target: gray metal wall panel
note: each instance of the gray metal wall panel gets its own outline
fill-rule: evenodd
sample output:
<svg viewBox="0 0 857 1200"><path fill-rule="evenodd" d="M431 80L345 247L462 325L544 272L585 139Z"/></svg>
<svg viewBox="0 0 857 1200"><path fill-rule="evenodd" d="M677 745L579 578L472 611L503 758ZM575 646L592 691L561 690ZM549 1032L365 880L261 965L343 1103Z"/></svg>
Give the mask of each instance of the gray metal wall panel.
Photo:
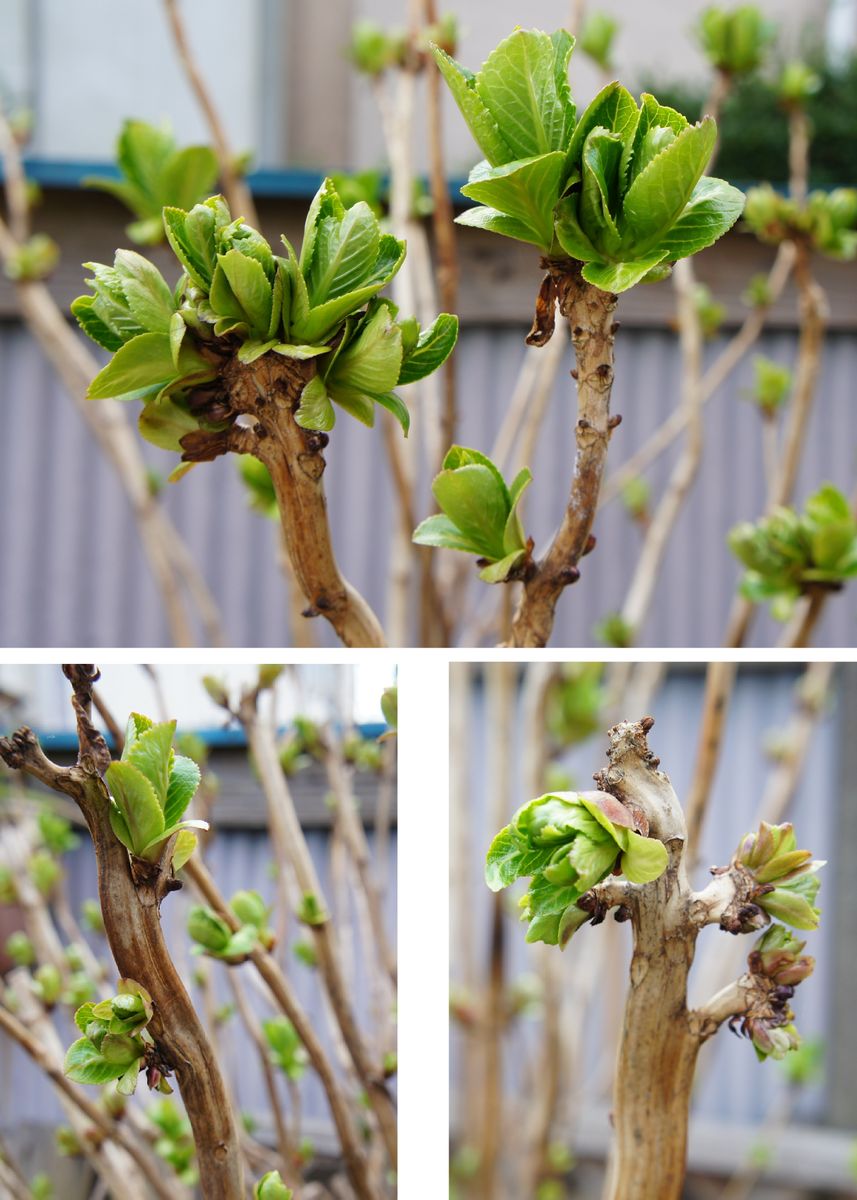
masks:
<svg viewBox="0 0 857 1200"><path fill-rule="evenodd" d="M169 638L122 493L37 348L18 325L0 324L0 407L5 417L0 453L0 645L164 645ZM641 645L720 645L738 571L723 539L734 521L757 516L763 504L758 417L742 396L752 377L748 360L706 409L706 458L670 545ZM286 595L278 564L275 526L249 511L233 462L219 459L167 488L167 505L221 604L231 645L274 646L287 642ZM394 516L390 483L379 435L342 415L330 444L327 477L335 544L345 573L380 611L385 606L389 572L386 553ZM614 410L624 417L610 448L613 468L648 436L677 404L678 368L674 338L666 332L624 329L618 340ZM800 500L827 478L849 493L853 485L857 431L852 382L857 368L857 342L852 334L829 337L823 375L797 491ZM561 600L553 645L591 645L596 621L623 603L640 537L617 503L600 514L595 528L601 545L583 564L583 578ZM522 329L473 327L463 331L458 357L462 420L459 441L490 450L524 351ZM565 496L572 456L568 378L570 352L554 391L533 464L536 479L526 501L525 522L541 546L559 517L557 501ZM829 603L816 638L824 646L856 644L854 586ZM794 357L794 338L788 333L769 334L759 350L788 363ZM781 630L762 614L753 632L756 645L772 644ZM658 492L679 449L675 446L650 473ZM497 589L471 588L471 603L482 607L497 600ZM335 644L324 622L313 624L319 645ZM169 456L146 446L147 459L163 470ZM421 512L428 512L426 480Z"/></svg>
<svg viewBox="0 0 857 1200"><path fill-rule="evenodd" d="M61 1111L48 1084L20 1050L0 1035L0 1128L16 1128L31 1122L51 1125L61 1119ZM272 859L271 845L265 832L230 831L212 841L206 861L226 897L245 887L257 888L270 902L274 886L267 870ZM218 1032L218 1050L242 1110L254 1114L264 1126L269 1120L269 1105L254 1045L245 1034L239 1019L235 1018ZM338 1061L321 992L314 972L298 962L285 944L275 950L332 1061ZM184 925L191 894L178 891L163 906L162 916L168 941L183 978L188 979L197 961L189 952L190 945ZM84 843L68 859L68 892L75 911L83 899L97 893L92 849ZM353 985L349 992L359 1021L367 1028L373 988L367 965L349 944L344 951L354 958ZM303 1112L311 1127L317 1122L330 1127L326 1098L314 1072L309 1068L300 1084ZM311 831L307 840L328 899L332 905L327 834ZM396 832L391 837L385 917L394 945L396 933ZM233 997L223 973L228 969L210 960L218 1004L229 1002ZM261 1001L248 969L241 969L241 979L254 1008L262 1018L271 1014L271 1008ZM302 935L296 921L287 936L288 947ZM67 1045L78 1035L69 1021L64 1031ZM103 957L104 943L90 938L94 950ZM202 1006L198 991L192 990L196 1005ZM286 1089L282 1088L283 1102L288 1105Z"/></svg>
<svg viewBox="0 0 857 1200"><path fill-rule="evenodd" d="M742 670L728 717L721 764L714 784L694 886L705 885L708 865L728 862L741 836L751 827L768 769L762 749L764 736L785 723L793 709L792 688L798 672L788 668L775 671ZM704 1055L693 1110L699 1116L754 1124L764 1117L775 1097L781 1095L786 1075L775 1063L758 1064L751 1045L722 1031L712 1044L710 1061ZM794 819L802 843L827 862L820 899L822 909L833 910L837 876L845 864L833 829L838 760L838 731L834 705L817 728L802 779L812 781L812 788L800 785L788 819ZM491 736L483 687L476 686L471 697L467 802L473 840L466 916L451 912L452 937L462 919L471 923L478 972L488 966L490 894L482 881L484 854L494 830L487 827L487 790L491 785ZM649 740L680 797L685 797L693 774L703 687L702 673L671 676L651 707L656 723ZM822 921L820 930L809 936L808 952L817 958L816 974L794 999L798 1027L805 1038L824 1038L828 1053L835 1053L831 1041L835 950L832 923ZM602 1020L621 1019L620 1001L606 987L598 991L599 1000L589 1007L584 1038L583 1078L589 1082L605 1063L599 1032ZM521 1087L521 1066L538 1060L539 1021L522 1018L505 1042L506 1094ZM506 933L507 979L537 971L537 948L526 944L513 910L518 889L510 902ZM571 975L588 939L606 936L621 942L624 960L629 959L630 939L627 929L610 921L597 929L582 928L563 955L563 969ZM578 787L591 787L592 772L604 764L605 739L594 738L564 760ZM702 933L690 983L691 1003L704 1001L693 990L708 953L728 936L714 928ZM823 1084L803 1091L797 1115L808 1120L824 1120L826 1096ZM519 723L512 755L514 774L512 793L515 807L527 800L521 776L521 728ZM453 1129L460 1079L458 1060L461 1038L452 1027ZM732 944L746 957L753 939L741 937ZM574 1064L575 1079L580 1079L580 1064ZM466 802L453 796L452 804Z"/></svg>

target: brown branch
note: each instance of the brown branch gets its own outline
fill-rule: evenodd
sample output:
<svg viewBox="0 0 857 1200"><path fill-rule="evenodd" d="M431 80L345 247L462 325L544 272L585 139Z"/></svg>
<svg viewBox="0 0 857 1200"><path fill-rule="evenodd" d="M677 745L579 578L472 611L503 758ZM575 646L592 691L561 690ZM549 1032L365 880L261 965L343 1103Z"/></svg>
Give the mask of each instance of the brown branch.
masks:
<svg viewBox="0 0 857 1200"><path fill-rule="evenodd" d="M365 1158L346 1098L331 1064L308 1016L302 1007L290 984L271 954L258 945L250 953L250 958L281 1010L293 1024L324 1089L339 1138L346 1172L359 1200L377 1200L369 1184ZM183 867L183 872L204 900L236 931L241 926L205 867L193 858Z"/></svg>
<svg viewBox="0 0 857 1200"><path fill-rule="evenodd" d="M184 21L179 8L178 0L164 0L165 7L177 54L190 86L201 108L210 132L215 152L218 159L221 181L233 218L241 217L252 226L258 229L258 218L252 196L246 183L235 169L235 162L222 121L191 49Z"/></svg>
<svg viewBox="0 0 857 1200"><path fill-rule="evenodd" d="M579 577L578 563L589 545L612 425L609 410L613 373L614 313L617 297L585 283L580 273L580 265L568 260L544 260L552 280L560 313L569 321L576 358L578 415L575 429L576 455L570 495L563 519L549 548L525 584L514 620L510 644L516 646L544 646L550 637L557 602L565 587Z"/></svg>
<svg viewBox="0 0 857 1200"><path fill-rule="evenodd" d="M75 1107L104 1138L114 1142L131 1158L157 1196L164 1200L176 1200L176 1190L165 1183L162 1176L162 1165L153 1161L127 1133L120 1123L112 1120L101 1108L66 1078L61 1067L41 1041L30 1033L25 1024L0 1003L0 1030L17 1043L26 1054L47 1077L55 1090ZM126 1177L123 1194L127 1195L130 1183ZM85 1145L89 1140L85 1135L81 1143Z"/></svg>
<svg viewBox="0 0 857 1200"><path fill-rule="evenodd" d="M32 732L25 728L0 742L0 756L11 768L22 770L75 800L88 825L95 849L99 894L108 942L120 975L140 982L153 997L154 1015L149 1027L159 1054L175 1072L194 1135L203 1190L218 1200L241 1200L244 1193L243 1169L237 1129L213 1050L167 949L160 922L160 903L174 884L163 864L146 877L134 875L128 852L115 836L109 823L109 797L102 776L111 759L106 744L90 722L91 689L97 675L93 668L73 666L65 669L73 688L79 740L78 765L59 769L46 758Z"/></svg>
<svg viewBox="0 0 857 1200"><path fill-rule="evenodd" d="M242 698L237 715L246 734L268 804L271 835L279 862L291 862L301 893L315 897L321 910L325 909L324 894L279 761L273 730L257 716L257 692L247 692ZM318 959L318 964L337 1023L359 1079L377 1120L391 1163L395 1167L397 1156L397 1125L395 1108L380 1066L372 1061L355 1018L342 972L331 922L325 919L321 924L310 926Z"/></svg>
<svg viewBox="0 0 857 1200"><path fill-rule="evenodd" d="M384 646L383 630L367 602L341 575L333 551L323 484L325 462L322 452L328 441L327 434L302 429L294 420L303 388L316 371L312 362L298 362L270 352L247 366L234 357L223 365L223 378L233 415L248 414L255 423L254 429L233 425L212 452L217 454L233 448L254 454L269 470L277 499L285 544L302 592L311 602L305 616L325 616L346 646ZM198 450L184 439L185 458L194 458ZM241 436L240 446L226 439Z"/></svg>

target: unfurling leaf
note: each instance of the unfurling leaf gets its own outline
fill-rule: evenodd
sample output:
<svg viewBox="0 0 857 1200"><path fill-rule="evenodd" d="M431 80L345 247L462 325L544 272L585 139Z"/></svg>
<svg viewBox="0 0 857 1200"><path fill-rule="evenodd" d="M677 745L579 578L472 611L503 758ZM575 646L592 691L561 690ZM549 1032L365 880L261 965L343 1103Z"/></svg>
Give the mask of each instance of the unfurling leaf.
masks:
<svg viewBox="0 0 857 1200"><path fill-rule="evenodd" d="M522 919L529 921L527 940L564 946L577 928L589 919L589 914L578 906L579 899L617 868L630 882L641 884L656 880L666 869L668 857L664 843L636 832L634 815L612 796L601 792L548 793L521 807L510 824L496 835L487 853L485 879L491 890L498 891L522 877L531 877L530 887L521 902Z"/></svg>

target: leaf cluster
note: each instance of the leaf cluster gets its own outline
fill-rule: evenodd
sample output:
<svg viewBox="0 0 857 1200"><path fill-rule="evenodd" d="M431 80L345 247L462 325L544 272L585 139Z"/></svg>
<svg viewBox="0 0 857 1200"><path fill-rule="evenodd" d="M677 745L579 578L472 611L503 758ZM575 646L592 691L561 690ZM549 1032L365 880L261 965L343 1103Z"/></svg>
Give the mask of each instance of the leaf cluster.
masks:
<svg viewBox="0 0 857 1200"><path fill-rule="evenodd" d="M147 990L133 980L120 979L117 995L96 1004L87 1002L75 1012L75 1023L83 1036L72 1044L65 1056L64 1073L72 1082L97 1085L116 1080L119 1093L126 1096L134 1093L139 1073L143 1069L152 1040L146 1028L153 1015L152 999ZM169 1094L173 1090L165 1078L160 1077L157 1086L159 1091Z"/></svg>
<svg viewBox="0 0 857 1200"><path fill-rule="evenodd" d="M644 93L639 107L628 91L615 81L603 89L579 117L570 90L567 70L575 40L563 29L552 34L518 29L495 49L475 76L437 47L435 59L485 159L474 168L462 193L479 203L458 218L459 223L489 230L533 244L550 257L566 256L583 264L583 279L604 291L621 292L643 280L662 279L671 263L711 245L735 223L743 207L743 195L725 182L702 176L716 140L716 125L710 117L691 126L685 117Z"/></svg>
<svg viewBox="0 0 857 1200"><path fill-rule="evenodd" d="M823 586L838 588L849 578L857 575L857 525L845 496L831 484L826 484L808 500L802 513L786 507L778 507L755 524L747 522L735 526L728 535L729 546L747 570L740 584L742 594L757 603L770 602L772 614L779 620L789 619L798 598L812 587Z"/></svg>
<svg viewBox="0 0 857 1200"><path fill-rule="evenodd" d="M51 274L59 261L60 253L59 246L48 234L36 233L7 256L4 266L5 276L15 282L30 282L42 280Z"/></svg>
<svg viewBox="0 0 857 1200"><path fill-rule="evenodd" d="M189 1120L170 1099L162 1098L147 1106L145 1113L158 1132L154 1145L154 1151L160 1158L171 1166L181 1181L191 1188L198 1182L198 1173L196 1167L196 1149Z"/></svg>
<svg viewBox="0 0 857 1200"><path fill-rule="evenodd" d="M752 401L764 416L772 417L783 407L791 390L793 378L790 368L766 357L760 355L754 357L752 365L754 374L752 390L750 394Z"/></svg>
<svg viewBox="0 0 857 1200"><path fill-rule="evenodd" d="M612 52L614 40L619 30L619 22L604 12L594 11L586 16L578 40L580 50L595 62L602 71L613 71Z"/></svg>
<svg viewBox="0 0 857 1200"><path fill-rule="evenodd" d="M258 945L270 950L274 943L274 935L267 926L271 911L258 892L243 890L236 893L230 901L230 908L241 925L237 931L233 931L230 925L210 907L196 904L189 909L187 920L187 930L194 942L193 953L207 955L233 965L243 962Z"/></svg>
<svg viewBox="0 0 857 1200"><path fill-rule="evenodd" d="M289 1080L295 1082L299 1081L305 1072L309 1060L307 1052L291 1021L283 1015L277 1015L262 1022L263 1032L268 1045L272 1064L282 1071Z"/></svg>
<svg viewBox="0 0 857 1200"><path fill-rule="evenodd" d="M168 844L175 838L171 848L171 863L173 870L178 870L189 858L197 844L196 830L209 828L205 822L181 819L199 785L201 772L193 760L176 754L172 746L176 721L154 724L150 719L135 712L129 716L121 759L108 767L105 778L111 797L109 816L113 831L132 856L153 863L158 862Z"/></svg>
<svg viewBox="0 0 857 1200"><path fill-rule="evenodd" d="M121 179L93 176L84 180L84 184L113 195L135 214L137 219L125 230L134 244L153 245L164 241L162 211L167 205L188 209L212 192L218 173L218 162L213 150L201 144L178 149L168 126L157 127L133 118L123 124L116 145L116 157Z"/></svg>
<svg viewBox="0 0 857 1200"><path fill-rule="evenodd" d="M605 794L569 792L543 795L520 808L510 824L496 835L487 853L485 877L491 891L498 891L522 877L532 877L528 890L521 901L522 919L529 922L526 941L565 946L575 931L591 917L589 913L577 905L580 897L612 873L619 873L633 883L647 883L659 877L667 867L667 851L663 843L636 832L631 815L621 804Z"/></svg>
<svg viewBox="0 0 857 1200"><path fill-rule="evenodd" d="M405 256L405 243L381 231L377 217L363 201L346 210L330 180L325 181L310 206L299 257L284 237L286 257L275 255L266 239L240 219L233 220L223 197L213 197L189 210L167 206L162 214L167 238L184 272L172 290L152 263L132 252L118 250L113 267L90 263L92 294L75 299L71 309L87 335L114 354L89 387L88 397L145 401L139 424L143 437L162 448L182 451L182 438L195 430L219 431L235 419L227 407L209 406L204 418L193 394L209 399L228 355L247 365L270 352L298 362L317 359L317 369L304 387L296 420L307 429L330 430L335 422L334 403L371 427L377 403L393 412L407 434L409 411L392 389L419 380L442 365L457 340L458 318L443 313L424 331L412 317L398 322L396 306L376 296L398 271Z"/></svg>
<svg viewBox="0 0 857 1200"><path fill-rule="evenodd" d="M718 123L721 138L717 170L728 180L745 183L762 180L783 183L788 179L788 152L789 134L786 99L781 89L793 86L787 64L781 73L767 78L759 73L733 78L731 90L723 105ZM857 57L852 57L840 66L813 58L811 68L821 82L819 90L806 98L803 104L813 133L810 172L813 185L831 188L853 180L852 132L857 121ZM708 91L655 76L644 80L646 90L655 91L663 103L678 109L690 120L698 120Z"/></svg>
<svg viewBox="0 0 857 1200"><path fill-rule="evenodd" d="M475 450L456 445L447 452L441 471L432 482L432 492L442 512L423 520L412 536L416 544L452 549L476 555L481 565L480 578L489 583L503 582L519 572L530 552L518 509L521 498L532 478L529 469L523 468L508 486L492 460Z"/></svg>
<svg viewBox="0 0 857 1200"><path fill-rule="evenodd" d="M810 193L805 203L801 203L776 191L768 184L748 190L744 217L748 226L761 241L772 244L778 244L785 240L802 241L821 254L837 260L852 260L857 254L857 188L836 188L829 192L817 190Z"/></svg>
<svg viewBox="0 0 857 1200"><path fill-rule="evenodd" d="M751 871L760 889L755 901L771 917L800 930L815 930L818 926L820 911L814 904L820 884L817 873L825 865L824 861L812 859L811 851L798 849L794 827L789 823L774 825L761 821L758 832L746 835L736 851L734 861Z"/></svg>
<svg viewBox="0 0 857 1200"><path fill-rule="evenodd" d="M698 35L701 46L712 66L728 74L746 74L759 67L776 36L776 24L764 18L760 9L754 5L742 5L729 10L713 6L706 9L701 15L698 27Z"/></svg>
<svg viewBox="0 0 857 1200"><path fill-rule="evenodd" d="M254 1200L292 1200L293 1194L292 1190L287 1187L283 1181L279 1171L274 1170L265 1174L256 1185L253 1192Z"/></svg>
<svg viewBox="0 0 857 1200"><path fill-rule="evenodd" d="M546 724L552 738L559 747L571 747L589 738L601 727L601 711L605 701L602 663L563 663L560 675L549 689L546 699Z"/></svg>
<svg viewBox="0 0 857 1200"><path fill-rule="evenodd" d="M450 55L455 53L458 37L458 23L454 14L443 14L437 22L419 31L416 37L401 30L387 30L370 19L358 20L352 27L348 55L355 68L361 73L376 77L391 69L413 69L431 44L441 45Z"/></svg>
<svg viewBox="0 0 857 1200"><path fill-rule="evenodd" d="M748 957L749 979L751 986L749 1007L741 1022L741 1033L752 1040L757 1057L761 1062L770 1057L778 1061L800 1048L801 1041L794 1024L794 1013L789 1005L796 987L811 974L814 968L814 958L801 956L805 943L799 941L781 925L774 925L759 939Z"/></svg>

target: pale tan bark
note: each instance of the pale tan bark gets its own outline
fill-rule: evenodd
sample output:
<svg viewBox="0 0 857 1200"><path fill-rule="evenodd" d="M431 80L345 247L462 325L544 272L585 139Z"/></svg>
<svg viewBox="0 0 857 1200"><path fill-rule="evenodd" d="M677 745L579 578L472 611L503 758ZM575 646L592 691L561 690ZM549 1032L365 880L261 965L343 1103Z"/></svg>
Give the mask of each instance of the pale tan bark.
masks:
<svg viewBox="0 0 857 1200"><path fill-rule="evenodd" d="M483 1055L482 1100L479 1127L479 1157L478 1194L482 1200L493 1200L501 1195L500 1154L507 1133L503 1083L503 1040L507 1023L506 990L505 908L502 894L491 896L491 926L487 986L482 1005L483 1019L480 1029ZM516 669L515 663L498 661L489 665L486 672L488 719L496 737L491 782L491 827L499 827L507 820L511 805L511 751L515 709Z"/></svg>
<svg viewBox="0 0 857 1200"><path fill-rule="evenodd" d="M683 811L666 775L660 772L646 741L652 718L635 723L623 722L611 729L607 769L596 774L597 787L642 810L649 822L650 835L664 841L669 855L666 873L647 886L609 879L593 891L594 897L606 907L622 905L632 923L634 946L614 1087L615 1152L605 1194L608 1200L680 1200L685 1175L687 1130L694 1071L700 1047L728 1017L743 1011L744 993L736 989L694 1012L687 1005L687 982L699 930L741 906L752 883L739 870L720 874L704 893L693 894L688 881L685 859L687 832Z"/></svg>
<svg viewBox="0 0 857 1200"><path fill-rule="evenodd" d="M257 714L257 693L249 691L242 699L238 714L247 736L268 804L271 835L279 862L291 862L301 893L315 897L321 909L326 910L324 893L304 836L285 777L280 766L273 731ZM331 922L325 919L321 924L309 926L318 957L319 970L324 979L327 993L345 1044L376 1119L391 1162L395 1168L397 1156L397 1121L395 1108L380 1065L373 1062L355 1018L343 976L340 959Z"/></svg>

